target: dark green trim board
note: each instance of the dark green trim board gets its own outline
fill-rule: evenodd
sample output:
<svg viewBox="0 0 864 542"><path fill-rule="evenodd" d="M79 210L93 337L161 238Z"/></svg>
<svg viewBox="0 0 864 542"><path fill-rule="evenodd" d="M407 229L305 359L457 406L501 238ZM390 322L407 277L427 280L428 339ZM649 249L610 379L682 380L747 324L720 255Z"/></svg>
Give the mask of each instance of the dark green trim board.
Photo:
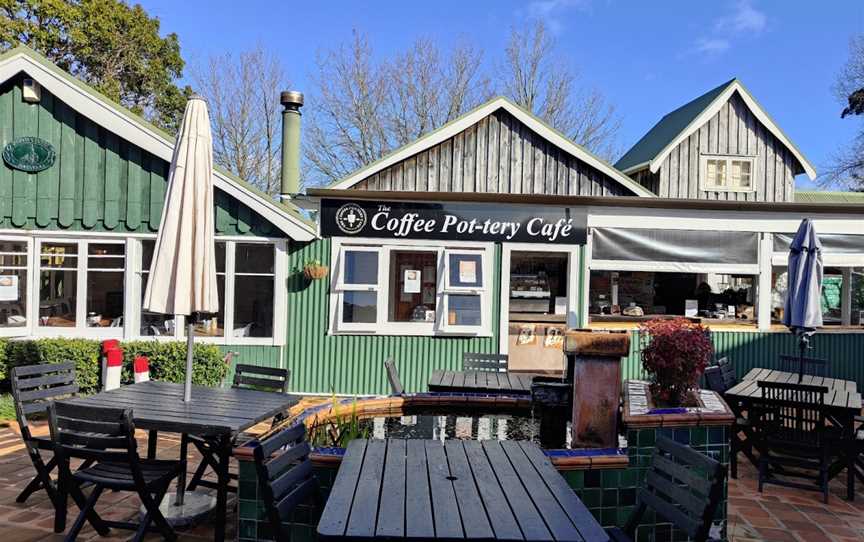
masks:
<svg viewBox="0 0 864 542"><path fill-rule="evenodd" d="M40 103L26 103L22 98L23 73L0 84L0 150L15 139L37 137L53 146L56 156L52 166L36 173L20 171L0 160L0 228L65 230L128 233L155 233L159 225L167 183L169 163L124 140L81 115L43 88ZM217 211L216 230L217 234L285 237L278 229L243 203L217 189L215 195Z"/></svg>
<svg viewBox="0 0 864 542"><path fill-rule="evenodd" d="M303 275L302 268L307 260L316 259L329 267L331 256L331 240L326 239L305 243L292 243L289 250L288 305L288 326L285 350L287 366L292 372L292 389L305 392L348 394L389 394L383 364L389 356L395 360L404 386L408 392L425 391L427 379L433 370L444 369L454 370L460 368L463 352L498 352L501 247L496 245L492 298L493 336L484 338L344 335L328 335L329 313L329 283L332 272L323 280L308 281Z"/></svg>

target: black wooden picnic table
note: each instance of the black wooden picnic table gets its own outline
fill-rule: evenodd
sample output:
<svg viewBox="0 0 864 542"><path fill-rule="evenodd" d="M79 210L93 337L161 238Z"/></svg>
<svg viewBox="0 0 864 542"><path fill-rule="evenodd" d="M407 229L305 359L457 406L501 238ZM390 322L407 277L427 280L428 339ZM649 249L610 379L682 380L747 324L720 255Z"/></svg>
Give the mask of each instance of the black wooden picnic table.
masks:
<svg viewBox="0 0 864 542"><path fill-rule="evenodd" d="M513 394L525 395L531 393L531 386L534 374L505 372L481 371L434 371L428 382L428 391L447 392L467 392Z"/></svg>
<svg viewBox="0 0 864 542"><path fill-rule="evenodd" d="M825 396L825 403L829 408L842 414L845 410L855 411L859 414L862 407L862 397L858 391L856 382L839 379L809 375L803 375L799 383L827 387L828 391ZM787 383L798 383L799 374L769 369L754 368L737 384L725 392L725 397L738 401L750 401L761 398L761 390L758 386L758 381L765 381Z"/></svg>
<svg viewBox="0 0 864 542"><path fill-rule="evenodd" d="M829 420L845 434L850 448L854 446L855 424L855 417L861 414L862 406L862 395L857 390L857 385L854 381L803 374L800 383L826 387L827 391L824 396L824 402ZM759 381L790 383L799 383L799 375L795 373L761 368L754 368L746 374L740 382L725 392L724 398L737 417L746 418L747 411L762 398L762 389L758 385ZM828 474L832 479L845 468L849 469L847 484L847 499L854 500L854 477L852 471L853 455L847 455L846 459L836 462ZM752 429L745 424L741 428L746 438L750 439ZM748 456L751 462L758 467L753 457Z"/></svg>
<svg viewBox="0 0 864 542"><path fill-rule="evenodd" d="M595 541L606 542L610 538L536 444L527 441L415 440L359 440L350 441L318 525L318 536L325 541L370 541L379 537L409 541L448 539L571 542Z"/></svg>
<svg viewBox="0 0 864 542"><path fill-rule="evenodd" d="M183 384L150 381L124 386L117 389L71 400L70 402L85 405L132 409L135 426L140 429L149 430L151 435L148 456L155 456L156 432L162 431L182 434L181 459L186 459L186 434L212 439L217 448L217 477L218 481L215 540L220 542L224 541L227 511L228 469L233 440L241 432L289 408L298 401L296 396L244 389L192 386L192 399L188 404L183 401Z"/></svg>

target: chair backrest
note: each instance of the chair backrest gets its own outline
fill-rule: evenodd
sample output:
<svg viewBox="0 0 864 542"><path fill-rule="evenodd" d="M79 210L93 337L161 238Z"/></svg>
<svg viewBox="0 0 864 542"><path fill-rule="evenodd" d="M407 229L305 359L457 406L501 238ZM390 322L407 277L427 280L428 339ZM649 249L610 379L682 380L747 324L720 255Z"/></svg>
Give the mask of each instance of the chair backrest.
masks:
<svg viewBox="0 0 864 542"><path fill-rule="evenodd" d="M67 397L78 393L78 387L75 381L75 364L70 362L55 364L43 364L13 367L11 373L11 385L17 420L20 426L23 438L28 441L31 437L27 418L36 414L46 413L48 407L55 399Z"/></svg>
<svg viewBox="0 0 864 542"><path fill-rule="evenodd" d="M129 465L136 485L143 486L145 482L140 467L134 426L131 409L85 406L62 401L56 401L48 406L50 431L55 455L61 469L65 469L68 476L69 460L73 458L96 461L122 462Z"/></svg>
<svg viewBox="0 0 864 542"><path fill-rule="evenodd" d="M262 439L254 451L254 456L259 487L275 539L280 542L289 540L289 535L281 524L290 518L291 511L317 489L318 482L313 474L309 444L305 441L306 427L302 423L291 427L283 428Z"/></svg>
<svg viewBox="0 0 864 542"><path fill-rule="evenodd" d="M387 378L393 395L404 395L404 389L399 376L395 363L391 357L384 362Z"/></svg>
<svg viewBox="0 0 864 542"><path fill-rule="evenodd" d="M798 373L803 361L803 374L815 376L830 377L830 365L828 360L819 358L802 357L795 355L780 355L779 360L780 370L785 372Z"/></svg>
<svg viewBox="0 0 864 542"><path fill-rule="evenodd" d="M774 447L781 447L787 451L799 447L818 448L822 446L826 425L826 411L824 400L828 387L804 384L758 381L757 386L761 389L762 397L753 410L754 424L757 428L757 439L770 444Z"/></svg>
<svg viewBox="0 0 864 542"><path fill-rule="evenodd" d="M727 357L724 357L719 359L711 366L706 369L704 374L708 389L721 394L721 395L738 383L734 367Z"/></svg>
<svg viewBox="0 0 864 542"><path fill-rule="evenodd" d="M497 354L475 353L465 352L463 355L463 370L468 371L501 372L508 372L508 354Z"/></svg>
<svg viewBox="0 0 864 542"><path fill-rule="evenodd" d="M654 454L651 465L646 475L645 484L637 493L638 504L649 507L679 528L687 533L690 539L699 542L707 540L716 511L722 498L725 470L720 462L706 456L687 446L675 442L666 437L660 436L657 440ZM632 537L640 518L634 513L625 529Z"/></svg>
<svg viewBox="0 0 864 542"><path fill-rule="evenodd" d="M279 393L288 393L290 381L290 371L286 369L256 366L244 364L236 364L235 369L233 387L238 388L256 389L264 391Z"/></svg>

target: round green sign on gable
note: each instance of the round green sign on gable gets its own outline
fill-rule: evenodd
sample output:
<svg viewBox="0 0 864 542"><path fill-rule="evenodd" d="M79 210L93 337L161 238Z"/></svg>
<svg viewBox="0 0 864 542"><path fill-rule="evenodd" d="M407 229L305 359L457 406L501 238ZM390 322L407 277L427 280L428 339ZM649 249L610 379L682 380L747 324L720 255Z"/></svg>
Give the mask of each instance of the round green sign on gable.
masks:
<svg viewBox="0 0 864 542"><path fill-rule="evenodd" d="M3 160L11 167L25 172L34 173L45 170L53 165L55 160L55 152L53 146L48 142L37 137L22 137L14 140L7 144L3 150Z"/></svg>

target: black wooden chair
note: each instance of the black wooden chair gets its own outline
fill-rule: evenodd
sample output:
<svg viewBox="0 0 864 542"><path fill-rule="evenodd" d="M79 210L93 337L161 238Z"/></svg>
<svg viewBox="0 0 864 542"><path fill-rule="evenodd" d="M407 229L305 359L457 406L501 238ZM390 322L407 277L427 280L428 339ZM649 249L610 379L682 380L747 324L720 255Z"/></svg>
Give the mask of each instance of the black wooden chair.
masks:
<svg viewBox="0 0 864 542"><path fill-rule="evenodd" d="M764 484L775 484L794 488L821 491L823 499L826 504L829 498L829 470L834 456L840 453L840 446L833 452L832 432L825 422L827 417L824 399L827 387L802 384L759 381L758 385L762 392L762 398L751 414L751 422L756 426L754 447L760 452L758 489L761 493Z"/></svg>
<svg viewBox="0 0 864 542"><path fill-rule="evenodd" d="M320 502L319 485L313 474L309 444L305 441L306 427L302 424L278 430L261 441L254 451L254 457L260 493L263 499L272 536L277 542L289 542L290 536L282 524L291 519L290 514L298 504L304 504L312 496Z"/></svg>
<svg viewBox="0 0 864 542"><path fill-rule="evenodd" d="M856 416L854 420L857 425L857 427L853 436L852 450L853 456L853 474L860 482L864 483L864 416Z"/></svg>
<svg viewBox="0 0 864 542"><path fill-rule="evenodd" d="M615 542L628 542L635 540L636 530L646 510L650 507L655 513L685 532L693 542L702 542L708 540L712 523L723 495L725 470L719 462L700 453L693 449L661 436L657 439L655 453L645 479L645 486L638 490L636 507L627 522L623 531L617 528L606 529L610 537Z"/></svg>
<svg viewBox="0 0 864 542"><path fill-rule="evenodd" d="M290 384L290 370L277 368L256 366L245 364L236 364L232 387L240 389L252 389L269 392L287 394ZM202 460L197 467L187 487L190 492L199 486L217 489L218 483L203 479L208 466L216 473L218 467L216 443L204 438L190 435L185 437L189 443L193 444L202 456ZM273 417L271 428L279 424L285 417L284 413L280 413ZM240 434L235 441L235 446L253 437L247 434ZM230 473L228 478L236 480L237 474ZM229 486L229 491L236 491L236 486Z"/></svg>
<svg viewBox="0 0 864 542"><path fill-rule="evenodd" d="M404 389L400 379L399 374L394 361L391 357L384 362L387 377L391 390L392 395L400 396L404 394Z"/></svg>
<svg viewBox="0 0 864 542"><path fill-rule="evenodd" d="M779 366L781 371L793 373L799 373L803 361L803 374L808 375L824 377L831 377L830 364L827 359L804 357L802 358L796 355L779 355Z"/></svg>
<svg viewBox="0 0 864 542"><path fill-rule="evenodd" d="M79 389L75 383L75 364L70 363L44 364L13 367L11 373L11 385L17 420L20 427L21 436L31 461L37 474L17 497L16 501L23 504L34 492L44 489L53 503L57 503L56 487L51 480L51 474L57 464L53 452L53 443L49 437L36 437L31 433L30 422L33 415L47 414L47 409L54 399L68 397L77 393ZM50 453L51 457L46 463L42 456L42 452Z"/></svg>
<svg viewBox="0 0 864 542"><path fill-rule="evenodd" d="M501 372L507 373L509 360L507 354L498 354L476 353L465 352L463 355L463 371Z"/></svg>
<svg viewBox="0 0 864 542"><path fill-rule="evenodd" d="M65 528L67 495L71 495L81 510L66 536L66 541L74 541L87 521L104 537L111 527L136 531L133 541L138 542L146 535L151 524L155 524L156 530L168 541L176 541L176 534L159 510L159 506L173 479L177 477L185 467L185 461L139 459L132 410L124 409L84 406L58 401L48 406L51 435L59 470L58 497L55 520L55 531L60 532ZM113 491L136 492L146 511L139 524L102 519L94 508L105 489ZM91 466L72 472L69 461L75 457L94 462ZM80 486L88 483L94 485L86 500Z"/></svg>
<svg viewBox="0 0 864 542"><path fill-rule="evenodd" d="M739 382L736 374L735 367L728 357L721 357L705 370L704 375L707 388L725 398L725 393ZM752 452L752 444L748 438L742 439L739 435L742 431L748 435L751 430L749 420L742 416L737 416L732 429L732 437L730 441L730 475L733 479L737 479L737 453L742 452L755 463L756 459Z"/></svg>
<svg viewBox="0 0 864 542"><path fill-rule="evenodd" d="M733 364L726 356L719 359L706 369L704 373L707 387L711 390L723 395L731 388L738 383L735 369Z"/></svg>

